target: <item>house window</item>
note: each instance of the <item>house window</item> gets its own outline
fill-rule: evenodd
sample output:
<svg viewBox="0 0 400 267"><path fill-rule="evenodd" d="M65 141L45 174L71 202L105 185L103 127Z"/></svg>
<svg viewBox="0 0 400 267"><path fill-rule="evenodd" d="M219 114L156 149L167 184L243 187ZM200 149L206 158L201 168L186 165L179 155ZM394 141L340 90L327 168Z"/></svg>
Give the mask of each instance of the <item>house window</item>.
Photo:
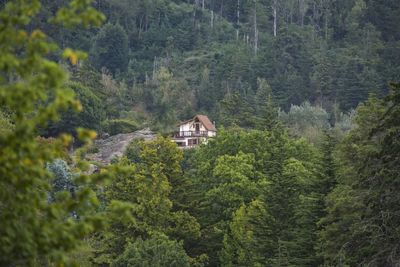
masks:
<svg viewBox="0 0 400 267"><path fill-rule="evenodd" d="M199 144L198 143L197 141L199 140L195 139L188 139L188 146L191 146Z"/></svg>
<svg viewBox="0 0 400 267"><path fill-rule="evenodd" d="M185 146L185 142L176 142L179 148L180 147L184 147Z"/></svg>

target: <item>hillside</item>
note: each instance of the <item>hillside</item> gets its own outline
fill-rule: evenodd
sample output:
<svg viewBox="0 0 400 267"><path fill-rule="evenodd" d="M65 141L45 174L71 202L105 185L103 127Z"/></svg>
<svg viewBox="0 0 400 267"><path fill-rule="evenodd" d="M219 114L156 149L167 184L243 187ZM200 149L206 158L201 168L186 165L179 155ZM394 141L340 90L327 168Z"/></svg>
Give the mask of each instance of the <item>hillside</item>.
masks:
<svg viewBox="0 0 400 267"><path fill-rule="evenodd" d="M209 266L236 267L341 266L400 267L400 0L14 0L0 0L0 266L204 267Z"/></svg>
<svg viewBox="0 0 400 267"><path fill-rule="evenodd" d="M246 116L259 117L257 98L265 86L270 86L274 103L286 112L293 105L299 105L306 101L323 108L331 115L331 124L335 123L335 115L353 109L371 94L381 96L387 94L389 82L399 80L398 61L400 57L400 34L397 28L388 25L397 25L400 4L395 0L389 2L356 0L325 1L321 0L277 1L216 1L210 0L198 1L130 0L118 1L109 0L96 2L95 7L106 15L107 20L101 29L93 30L58 30L50 25L43 25L45 32L63 47L79 48L89 52L89 60L77 69L71 69L72 78L92 91L102 102L105 113L95 122L119 119L125 119L135 124L145 124L164 132L170 131L170 125L199 113L207 114L220 125L228 126L226 116ZM50 2L36 20L39 24L63 2ZM224 107L224 103L234 101L236 93L240 98L241 110L233 113ZM252 122L238 126L255 127ZM67 130L63 125L59 125L60 130ZM108 131L96 125L95 129Z"/></svg>

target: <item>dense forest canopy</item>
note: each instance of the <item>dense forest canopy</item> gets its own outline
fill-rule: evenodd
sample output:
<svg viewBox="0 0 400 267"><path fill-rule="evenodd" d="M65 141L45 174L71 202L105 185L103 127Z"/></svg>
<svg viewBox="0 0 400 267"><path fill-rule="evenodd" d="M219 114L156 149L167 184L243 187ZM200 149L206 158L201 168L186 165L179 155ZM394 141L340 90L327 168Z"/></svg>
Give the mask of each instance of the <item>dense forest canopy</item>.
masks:
<svg viewBox="0 0 400 267"><path fill-rule="evenodd" d="M0 266L309 266L398 266L400 262L399 136L400 130L400 1L395 0L25 0L0 1ZM217 125L218 135L195 149L180 149L169 139L178 122L191 118L196 114L206 114ZM133 140L121 157L113 158L110 164L97 163L89 156L99 150L95 138L132 132L148 127L158 135L150 141Z"/></svg>
<svg viewBox="0 0 400 267"><path fill-rule="evenodd" d="M398 67L400 34L398 25L400 5L396 0L385 1L345 0L262 0L256 1L244 0L224 1L204 0L182 1L149 0L97 1L92 4L108 18L101 28L89 30L77 29L62 29L47 23L47 18L66 2L61 1L43 1L43 10L33 19L32 27L39 26L62 48L71 47L89 52L89 58L79 70L73 70L72 78L93 90L97 96L107 101L107 119L127 119L138 125L150 121L152 126L169 132L167 125L190 117L199 112L206 113L214 120L223 124L222 102L235 94L240 95L244 105L254 106L258 88L257 80L263 79L270 85L275 103L286 112L293 105L299 105L306 101L322 107L331 114L351 111L371 93L381 97L389 92L389 82L400 80Z"/></svg>

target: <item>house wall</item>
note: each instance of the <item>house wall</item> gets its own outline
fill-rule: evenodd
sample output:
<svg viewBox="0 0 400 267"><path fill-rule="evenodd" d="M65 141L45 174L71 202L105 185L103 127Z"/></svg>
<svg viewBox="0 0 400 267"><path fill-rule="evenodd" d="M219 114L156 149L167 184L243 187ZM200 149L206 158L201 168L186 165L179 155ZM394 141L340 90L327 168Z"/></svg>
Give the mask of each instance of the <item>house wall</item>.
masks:
<svg viewBox="0 0 400 267"><path fill-rule="evenodd" d="M209 136L207 137L215 137L216 136L216 132L212 131L208 131L207 135Z"/></svg>
<svg viewBox="0 0 400 267"><path fill-rule="evenodd" d="M178 129L182 132L183 131L190 131L190 128L191 122L188 122L188 123L181 125L180 124L180 129Z"/></svg>
<svg viewBox="0 0 400 267"><path fill-rule="evenodd" d="M198 122L200 126L199 130L203 132L205 131L207 132L207 137L198 137L193 137L189 136L181 138L174 140L173 141L177 143L179 142L182 146L184 148L189 148L197 145L203 143L207 143L207 138L208 137L212 137L216 136L216 132L212 131L208 131L201 122ZM194 120L192 120L188 122L179 126L179 131L182 132L195 132L196 130L196 126ZM195 139L197 140L197 144L193 145L189 145L189 140L191 139Z"/></svg>
<svg viewBox="0 0 400 267"><path fill-rule="evenodd" d="M196 130L195 125L196 124L192 121L185 124L181 125L180 124L179 131L183 132L181 131L194 131ZM200 125L200 131L207 131L207 130L201 122L199 123Z"/></svg>

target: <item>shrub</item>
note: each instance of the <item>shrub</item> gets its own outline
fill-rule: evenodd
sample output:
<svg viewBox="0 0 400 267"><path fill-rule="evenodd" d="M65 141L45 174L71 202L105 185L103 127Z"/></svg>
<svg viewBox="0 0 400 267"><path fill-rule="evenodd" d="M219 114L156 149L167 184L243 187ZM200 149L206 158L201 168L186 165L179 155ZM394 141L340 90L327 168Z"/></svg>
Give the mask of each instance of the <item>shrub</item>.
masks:
<svg viewBox="0 0 400 267"><path fill-rule="evenodd" d="M183 247L182 243L172 240L170 240L166 237L160 236L158 237L152 237L146 240L139 239L135 242L128 245L123 254L114 261L111 266L114 267L121 267L125 266L134 267L162 267L160 266L181 267L190 266L190 259Z"/></svg>
<svg viewBox="0 0 400 267"><path fill-rule="evenodd" d="M99 130L99 126L101 121L105 118L105 111L100 99L93 93L91 89L79 83L75 82L71 82L67 85L74 91L82 106L82 111L78 113L75 112L71 109L66 110L68 111L63 112L59 121L50 123L49 126L41 133L45 136L56 136L62 133L70 133L76 135L75 128L81 127L95 130Z"/></svg>
<svg viewBox="0 0 400 267"><path fill-rule="evenodd" d="M103 123L102 127L103 131L108 133L111 135L115 135L121 133L127 133L132 132L138 130L138 126L137 123L131 120L125 119L110 119L112 120L107 120Z"/></svg>

